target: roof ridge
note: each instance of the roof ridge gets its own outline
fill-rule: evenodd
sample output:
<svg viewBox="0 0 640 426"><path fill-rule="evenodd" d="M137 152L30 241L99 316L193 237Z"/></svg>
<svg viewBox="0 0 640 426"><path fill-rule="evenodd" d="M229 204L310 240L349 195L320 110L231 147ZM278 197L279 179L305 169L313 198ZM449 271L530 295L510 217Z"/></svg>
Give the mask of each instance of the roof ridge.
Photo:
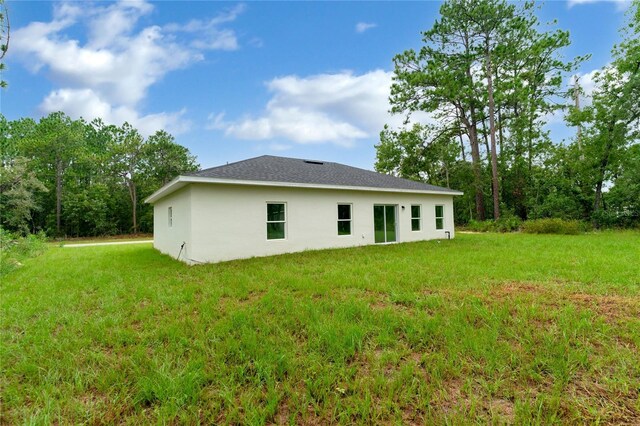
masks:
<svg viewBox="0 0 640 426"><path fill-rule="evenodd" d="M306 158L290 157L278 156L267 154L258 156L220 165L202 169L195 172L189 173L186 175L192 175L215 170L221 168L251 161L266 157L289 160L310 161L315 161L330 164L336 164L342 166L357 168L343 164L329 161L312 159L313 158ZM365 169L359 169L362 170L367 170Z"/></svg>
<svg viewBox="0 0 640 426"><path fill-rule="evenodd" d="M309 158L290 157L278 156L266 154L260 157L270 157L274 158L291 160L310 161L315 161L324 163L337 164L343 165L343 164L319 159ZM258 157L253 157L256 158L260 158Z"/></svg>
<svg viewBox="0 0 640 426"><path fill-rule="evenodd" d="M191 175L198 174L204 172L210 171L221 168L246 162L254 160L259 158L266 157L275 157L267 154L263 155L233 162L211 167L209 168L199 170L195 172L190 173L187 175Z"/></svg>
<svg viewBox="0 0 640 426"><path fill-rule="evenodd" d="M408 181L427 185L438 188L451 189L447 187L436 185L426 182L422 180L416 180L381 172L375 170L371 170L349 165L345 164L325 161L325 163L330 163L335 164L340 166L354 169L365 172L371 173L377 175L381 175L390 178L398 180Z"/></svg>
<svg viewBox="0 0 640 426"><path fill-rule="evenodd" d="M223 179L265 180L275 182L288 182L328 184L335 181L337 185L346 185L349 181L358 182L355 186L387 188L420 188L438 191L455 191L448 187L436 185L421 180L416 180L336 162L330 161L288 157L265 154L260 156L250 158L201 170L186 175L188 176L211 177L216 176ZM326 165L329 169L305 169L302 163L317 163Z"/></svg>

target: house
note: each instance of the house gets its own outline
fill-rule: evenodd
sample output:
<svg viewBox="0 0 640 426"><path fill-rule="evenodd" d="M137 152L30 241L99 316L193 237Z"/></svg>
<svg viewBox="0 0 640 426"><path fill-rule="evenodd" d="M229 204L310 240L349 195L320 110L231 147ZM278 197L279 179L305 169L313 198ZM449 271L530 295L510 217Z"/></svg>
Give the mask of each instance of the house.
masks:
<svg viewBox="0 0 640 426"><path fill-rule="evenodd" d="M458 191L395 177L332 162L315 161L266 155L177 177L147 198L146 202L154 205L154 245L158 250L188 263L216 262L258 256L265 256L306 250L392 243L454 237L453 196L463 194Z"/></svg>

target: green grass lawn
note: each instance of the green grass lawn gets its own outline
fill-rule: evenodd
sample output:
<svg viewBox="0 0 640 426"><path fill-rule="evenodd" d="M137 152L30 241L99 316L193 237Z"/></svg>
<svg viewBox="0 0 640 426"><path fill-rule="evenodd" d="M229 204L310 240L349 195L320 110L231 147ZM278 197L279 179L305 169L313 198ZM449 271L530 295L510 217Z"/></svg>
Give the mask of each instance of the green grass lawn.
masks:
<svg viewBox="0 0 640 426"><path fill-rule="evenodd" d="M190 267L152 250L151 244L73 249L54 247L1 280L1 424L215 423L254 424L274 423L463 424L640 423L640 232L609 232L576 236L550 236L515 234L459 235L454 241L437 241L312 252Z"/></svg>

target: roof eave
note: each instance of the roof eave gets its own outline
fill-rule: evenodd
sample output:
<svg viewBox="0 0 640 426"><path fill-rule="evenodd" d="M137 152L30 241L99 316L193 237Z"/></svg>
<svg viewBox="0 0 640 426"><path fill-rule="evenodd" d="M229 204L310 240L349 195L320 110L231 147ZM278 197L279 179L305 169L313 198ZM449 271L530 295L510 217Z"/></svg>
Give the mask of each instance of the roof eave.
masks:
<svg viewBox="0 0 640 426"><path fill-rule="evenodd" d="M258 186L277 187L288 187L318 189L350 190L357 191L381 192L404 193L413 193L437 195L450 195L454 196L463 195L462 191L450 190L446 191L432 190L405 189L352 186L332 185L284 182L261 181L230 179L225 179L196 176L179 176L161 188L145 199L145 203L153 203L190 183L222 184L233 185Z"/></svg>
<svg viewBox="0 0 640 426"><path fill-rule="evenodd" d="M184 181L185 176L178 176L172 180L153 193L144 200L144 203L152 204L168 195L185 186L188 182Z"/></svg>

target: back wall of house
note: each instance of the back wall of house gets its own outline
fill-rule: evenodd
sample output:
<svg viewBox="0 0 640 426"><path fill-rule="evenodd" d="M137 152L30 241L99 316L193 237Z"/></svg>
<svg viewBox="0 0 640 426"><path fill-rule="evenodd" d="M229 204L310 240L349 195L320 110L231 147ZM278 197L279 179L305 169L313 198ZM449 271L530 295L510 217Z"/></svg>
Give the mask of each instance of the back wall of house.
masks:
<svg viewBox="0 0 640 426"><path fill-rule="evenodd" d="M191 208L187 210L190 215L189 256L197 262L213 262L258 256L263 256L314 249L334 248L374 244L374 204L397 205L397 242L404 242L448 237L444 231L449 231L454 238L452 195L438 195L341 190L230 185L193 184L189 186ZM285 240L267 240L267 203L286 203ZM337 235L338 204L352 204L351 235ZM421 228L418 232L411 229L411 205L421 205ZM444 229L436 230L435 205L444 205ZM179 220L174 212L174 221Z"/></svg>

